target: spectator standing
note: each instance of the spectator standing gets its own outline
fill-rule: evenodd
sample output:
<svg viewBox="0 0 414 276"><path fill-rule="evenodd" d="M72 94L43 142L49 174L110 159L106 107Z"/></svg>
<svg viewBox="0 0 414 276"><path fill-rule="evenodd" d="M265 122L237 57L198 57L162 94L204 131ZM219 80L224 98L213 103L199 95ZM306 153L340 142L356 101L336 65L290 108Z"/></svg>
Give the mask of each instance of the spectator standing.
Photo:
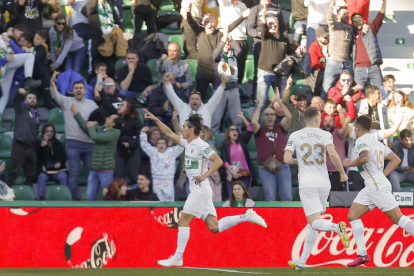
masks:
<svg viewBox="0 0 414 276"><path fill-rule="evenodd" d="M33 34L42 29L43 28L42 23L42 12L46 5L48 0L17 0L17 12L18 14L17 23L21 23L25 25L27 31Z"/></svg>
<svg viewBox="0 0 414 276"><path fill-rule="evenodd" d="M345 0L346 4L347 4L347 8L350 14L352 15L355 13L360 13L365 23L368 24L369 12L370 0ZM349 24L352 24L352 20L351 21L350 19Z"/></svg>
<svg viewBox="0 0 414 276"><path fill-rule="evenodd" d="M336 128L334 117L327 115L323 120L323 125L322 129L331 133L333 138L333 143L338 154L341 160L345 160L345 143L347 136L347 128L349 121L350 123L350 118L347 118L342 128ZM340 173L331 160L328 155L326 159L326 164L328 169L329 177L331 184L331 191L344 191L346 187L346 182L340 182Z"/></svg>
<svg viewBox="0 0 414 276"><path fill-rule="evenodd" d="M327 16L326 13L331 0L304 0L304 6L308 8L307 29L307 49L309 50L312 45L316 39L316 30L321 27L328 28ZM311 74L311 65L310 52L306 53L302 66L304 73L307 75Z"/></svg>
<svg viewBox="0 0 414 276"><path fill-rule="evenodd" d="M33 93L28 93L24 102L21 101L21 96L25 94L25 89L18 89L18 93L15 93L13 100L15 115L15 124L13 141L11 155L11 171L8 182L9 186L13 186L21 168L23 167L25 178L25 185L30 185L31 187L36 176L37 164L37 154L36 152L41 144L45 146L45 142L38 134L40 115L37 106L37 96Z"/></svg>
<svg viewBox="0 0 414 276"><path fill-rule="evenodd" d="M395 77L392 75L387 75L383 77L383 85L380 87L379 87L382 100L382 103L386 105L387 105L391 102L393 95L394 90L395 92Z"/></svg>
<svg viewBox="0 0 414 276"><path fill-rule="evenodd" d="M109 185L107 189L103 191L106 192L104 199L105 200L120 201L124 201L126 200L127 186L128 183L123 179L114 179Z"/></svg>
<svg viewBox="0 0 414 276"><path fill-rule="evenodd" d="M234 30L229 33L229 37L230 37L238 44L241 49L239 56L237 57L238 71L238 83L241 83L244 77L245 65L248 53L247 33L247 20L243 20ZM222 27L226 27L242 16L243 12L247 9L246 5L242 1L236 0L218 0L219 7L220 11L220 24Z"/></svg>
<svg viewBox="0 0 414 276"><path fill-rule="evenodd" d="M70 8L70 14L68 18L70 18L70 23L72 27L79 37L86 41L88 40L88 28L89 30L88 18L87 18L82 14L81 9L89 2L86 0L63 0L62 2L65 6L69 6Z"/></svg>
<svg viewBox="0 0 414 276"><path fill-rule="evenodd" d="M245 208L254 207L255 203L250 197L243 182L239 180L236 180L232 186L232 190L230 199L223 203L222 207L243 207Z"/></svg>
<svg viewBox="0 0 414 276"><path fill-rule="evenodd" d="M294 39L300 43L301 42L301 38L305 31L307 27L308 9L308 7L304 5L305 0L291 0L292 7L293 19L295 21L294 26L293 26L295 30Z"/></svg>
<svg viewBox="0 0 414 276"><path fill-rule="evenodd" d="M345 113L345 111L341 105L337 105L333 99L328 99L325 103L323 112L321 112L321 127L323 127L324 118L327 116L330 116L334 118L335 124L335 128L339 129L343 127L342 126L340 118L340 113L342 112L345 118L349 117L351 121L355 120L357 117L357 111L354 104L350 99L348 96L346 103L347 109L348 107L348 112Z"/></svg>
<svg viewBox="0 0 414 276"><path fill-rule="evenodd" d="M236 125L231 125L226 131L225 136L225 140L222 142L220 151L222 160L227 171L226 186L227 196L231 198L233 186L233 181L241 181L248 190L252 186L257 185L257 178L247 145L250 140L253 133L252 127L241 111L237 115L241 118L246 126L246 130L241 133Z"/></svg>
<svg viewBox="0 0 414 276"><path fill-rule="evenodd" d="M166 72L170 72L174 75L175 81L176 86L185 90L188 91L192 88L192 77L190 68L188 64L180 59L181 50L180 45L176 42L172 42L168 44L168 56L164 54L161 57L157 65L157 71L159 75L159 80L164 76ZM153 113L152 111L149 112Z"/></svg>
<svg viewBox="0 0 414 276"><path fill-rule="evenodd" d="M393 135L394 140L399 138L400 132L406 129L412 132L414 131L414 106L403 91L397 90L393 95L392 100L388 107L388 111L387 114L390 126L392 126L399 121L400 114L401 112L405 114L404 118L399 128Z"/></svg>
<svg viewBox="0 0 414 276"><path fill-rule="evenodd" d="M134 106L132 100L128 99L121 102L117 112L122 118L122 125L120 137L118 141L116 154L115 157L115 167L114 178L124 178L126 165L128 163L130 184L136 183L138 174L141 167L141 156L139 146L139 137L142 127L137 110Z"/></svg>
<svg viewBox="0 0 414 276"><path fill-rule="evenodd" d="M94 101L89 100L84 97L86 91L83 81L79 81L74 83L73 91L74 97L67 97L60 94L55 85L55 82L58 72L55 71L52 76L50 86L52 97L63 109L65 122L66 148L68 163L68 170L69 176L68 185L71 190L73 200L76 200L77 187L80 165L81 161L82 161L87 176L89 176L91 166L94 143L84 130L79 126L70 109L73 103L84 120L87 120L92 112L98 107Z"/></svg>
<svg viewBox="0 0 414 276"><path fill-rule="evenodd" d="M113 79L108 77L104 79L102 75L98 73L97 78L97 83L94 89L94 98L99 108L102 119L105 119L111 115L118 113L118 108L125 99L125 97L116 89L116 85Z"/></svg>
<svg viewBox="0 0 414 276"><path fill-rule="evenodd" d="M95 142L95 145L93 151L91 165L91 170L88 177L87 192L86 200L95 201L100 186L103 188L107 188L113 179L113 174L115 167L115 156L118 139L120 135L120 129L122 126L121 118L117 115L112 115L105 120L105 125L101 126L97 125L97 122L85 121L83 118L81 113L77 112L76 106L72 102L71 110L74 115L75 119L81 128L90 136L91 140Z"/></svg>
<svg viewBox="0 0 414 276"><path fill-rule="evenodd" d="M187 13L190 8L191 16L197 24L201 23L203 13L202 11L205 0L183 0L181 4L181 8L180 13L183 18L182 25L183 36L184 40L183 42L186 59L197 59L198 55L197 42L197 34L190 25L187 19Z"/></svg>
<svg viewBox="0 0 414 276"><path fill-rule="evenodd" d="M273 70L286 56L294 54L292 50L288 39L279 32L279 22L276 16L272 16L268 17L268 11L266 5L263 11L261 33L261 49L257 74L257 87L258 91L257 95L261 95L263 102L267 103L268 97L268 92L271 85L275 91L277 86L280 91L284 91L286 84L286 77L282 76L276 76Z"/></svg>
<svg viewBox="0 0 414 276"><path fill-rule="evenodd" d="M133 11L134 17L135 33L140 33L144 20L147 27L147 34L157 33L156 26L156 19L157 13L160 7L161 1L147 0L132 0L131 3Z"/></svg>
<svg viewBox="0 0 414 276"><path fill-rule="evenodd" d="M352 39L353 31L352 25L348 25L349 16L348 11L345 6L339 8L336 15L333 14L335 0L332 0L328 8L327 17L330 41L329 46L329 57L327 58L323 83L323 90L322 95L325 95L335 83L342 71L350 71L349 66L349 56Z"/></svg>
<svg viewBox="0 0 414 276"><path fill-rule="evenodd" d="M42 201L44 198L47 181L53 180L61 185L67 186L68 180L67 170L65 165L67 160L66 156L66 152L63 145L61 141L56 138L56 133L54 125L47 123L42 128L42 138L47 143L42 143L42 147L41 147L38 155L38 159L41 171L38 177L38 196Z"/></svg>
<svg viewBox="0 0 414 276"><path fill-rule="evenodd" d="M348 71L341 73L337 82L335 86L331 87L328 93L328 98L334 100L338 104L345 106L345 101L346 103L345 97L349 96L354 104L356 102L365 97L364 93L361 91L365 88L361 85L354 82L352 76Z"/></svg>
<svg viewBox="0 0 414 276"><path fill-rule="evenodd" d="M295 96L294 95L290 96L291 89L293 81L290 76L287 81L286 87L283 95L282 102L289 111L291 115L291 121L289 124L287 137L289 137L291 133L297 130L301 129L305 127L304 111L306 110L307 101L307 97L304 93L300 93ZM290 97L293 103L293 100L296 104L292 105L288 102ZM282 155L278 157L283 161L283 148L282 150Z"/></svg>
<svg viewBox="0 0 414 276"><path fill-rule="evenodd" d="M212 116L220 102L222 98L228 79L225 75L221 75L221 85L217 89L209 101L204 105L201 98L201 93L199 92L192 93L188 104L182 101L177 95L174 91L172 85L168 82L163 83L168 98L176 110L179 110L180 114L179 119L181 128L185 122L191 115L195 114L199 114L203 119L204 125L210 128L212 120Z"/></svg>
<svg viewBox="0 0 414 276"><path fill-rule="evenodd" d="M52 62L50 65L51 72L52 71L56 70L64 64L65 62L64 71L72 70L80 74L86 57L86 51L83 39L79 37L75 30L67 24L66 16L59 14L56 18L54 27L50 28L49 32L51 58Z"/></svg>
<svg viewBox="0 0 414 276"><path fill-rule="evenodd" d="M136 189L128 190L126 196L127 200L132 201L159 201L159 200L156 194L152 191L151 186L151 174L147 171L139 172L137 184L138 182L138 186Z"/></svg>
<svg viewBox="0 0 414 276"><path fill-rule="evenodd" d="M141 147L145 153L149 156L151 163L151 167L153 190L161 202L173 202L175 198L174 176L176 171L176 158L184 151L184 147L178 146L168 147L168 141L164 138L159 138L156 147L151 146L147 140L147 134L145 133L148 129L148 126L141 129L140 139Z"/></svg>
<svg viewBox="0 0 414 276"><path fill-rule="evenodd" d="M401 160L400 165L389 175L389 179L392 185L392 192L400 192L401 188L400 183L403 182L409 182L414 183L414 147L412 147L412 135L411 130L405 129L400 132L400 143L394 143L391 149Z"/></svg>
<svg viewBox="0 0 414 276"><path fill-rule="evenodd" d="M152 76L151 72L148 66L145 64L138 63L139 59L137 51L134 49L129 49L127 52L126 58L125 60L127 64L119 69L117 72L117 80L121 88L120 93L125 96L135 100L136 95L142 92L141 96L145 98L153 90Z"/></svg>
<svg viewBox="0 0 414 276"><path fill-rule="evenodd" d="M352 51L355 79L358 84L362 85L364 89L369 81L372 85L381 86L382 75L380 66L383 62L380 48L377 37L377 34L382 25L382 21L384 20L386 8L386 0L382 0L383 2L381 9L373 22L368 25L363 22L363 18L361 14L357 12L352 14L352 23L355 34L353 37L353 46Z"/></svg>
<svg viewBox="0 0 414 276"><path fill-rule="evenodd" d="M269 157L275 156L279 162L283 162L284 151L287 141L287 132L290 127L292 116L288 109L276 94L277 100L283 109L285 116L280 123L275 124L276 115L273 109L267 107L264 111L263 118L264 124L260 125L259 122L260 111L263 105L263 99L258 95L258 104L252 118L252 126L257 149L257 161L259 165L259 175L262 180L266 201L276 201L276 192L278 192L279 196L282 201L292 201L292 178L290 168L288 164L283 164L277 175L274 174L264 168L264 164Z"/></svg>
<svg viewBox="0 0 414 276"><path fill-rule="evenodd" d="M216 134L220 132L220 128L221 122L228 109L233 125L240 127L242 126L242 122L237 113L241 111L241 107L238 83L238 68L237 57L239 57L241 53L241 47L233 40L228 40L228 35L227 33L223 36L223 40L213 52L215 79L213 87L216 91L221 82L221 75L225 75L229 80L227 84L222 98L212 116L211 131Z"/></svg>

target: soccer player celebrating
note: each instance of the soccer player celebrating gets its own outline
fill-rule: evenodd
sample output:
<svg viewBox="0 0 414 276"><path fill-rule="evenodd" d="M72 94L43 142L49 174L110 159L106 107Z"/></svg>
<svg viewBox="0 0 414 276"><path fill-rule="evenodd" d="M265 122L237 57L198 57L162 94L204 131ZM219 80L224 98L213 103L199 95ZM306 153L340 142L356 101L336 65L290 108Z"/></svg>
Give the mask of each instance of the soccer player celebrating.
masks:
<svg viewBox="0 0 414 276"><path fill-rule="evenodd" d="M410 219L402 214L392 193L392 185L386 177L397 168L401 161L398 156L382 143L374 139L370 132L372 121L368 116L361 116L357 118L355 125L355 131L357 138L354 149L358 156L355 160L344 159L342 164L346 167L353 166L358 166L359 171L365 182L365 188L361 190L355 199L349 211L348 216L353 232L357 246L358 252L357 258L346 266L353 267L364 264L371 260L367 253L364 238L364 227L360 218L366 213L377 207L389 217L393 223L403 228L414 237L414 222ZM384 168L384 160L389 160L388 165Z"/></svg>
<svg viewBox="0 0 414 276"><path fill-rule="evenodd" d="M177 247L175 254L168 259L158 261L158 264L165 267L179 266L183 266L183 255L189 236L190 229L189 225L194 217L198 218L202 217L208 228L214 233L221 232L232 227L241 222L252 222L267 228L265 221L251 209L247 210L245 215L240 215L224 217L218 222L217 215L212 199L212 192L208 178L224 164L221 159L210 146L199 137L200 132L202 129L202 118L197 114L191 115L181 129L182 137L177 135L152 114L146 110L145 118L153 120L164 134L173 141L181 146L185 147L185 161L186 173L190 181L190 193L186 201L181 215L178 222L179 230L178 234ZM208 169L208 160L213 161L213 165Z"/></svg>
<svg viewBox="0 0 414 276"><path fill-rule="evenodd" d="M345 182L348 178L341 163L340 157L336 151L333 142L333 138L331 133L320 129L321 121L321 115L317 108L311 107L304 112L306 127L291 134L286 146L284 156L284 163L292 165L299 165L299 195L307 218L308 226L307 224L308 231L305 239L303 251L299 259L295 261L289 261L288 264L296 270L300 272L303 270L307 260L318 237L318 231L333 231L338 233L345 248L349 248L349 238L346 232L346 225L343 221L337 224L325 219L321 219L321 215L326 209L326 204L331 188L326 162L326 150L328 153L333 163L340 173L340 181ZM293 158L295 151L297 159Z"/></svg>

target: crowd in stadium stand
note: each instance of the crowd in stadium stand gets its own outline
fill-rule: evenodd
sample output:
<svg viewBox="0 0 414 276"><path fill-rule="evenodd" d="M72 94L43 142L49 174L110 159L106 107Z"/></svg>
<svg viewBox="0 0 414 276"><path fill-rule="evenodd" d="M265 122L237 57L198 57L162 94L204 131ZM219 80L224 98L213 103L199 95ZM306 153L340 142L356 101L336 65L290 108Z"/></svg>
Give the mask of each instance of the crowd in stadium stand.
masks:
<svg viewBox="0 0 414 276"><path fill-rule="evenodd" d="M290 134L305 127L304 112L308 106L317 107L322 115L321 128L332 133L336 149L341 158L352 158L355 135L352 122L359 116L367 115L372 118L376 138L392 149L403 162L389 177L394 191L401 191L400 182L414 182L414 156L412 142L414 127L414 106L407 96L412 89L396 89L393 75L383 76L380 67L382 63L381 46L377 39L386 11L386 0L375 18L368 18L370 0L245 0L223 0L215 1L193 0L173 1L176 12L169 17L160 15L165 1L153 0L132 0L128 8L123 7L122 1L92 0L3 0L0 24L0 72L1 84L0 113L4 114L7 106L14 108L14 126L10 160L0 160L0 179L13 188L23 168L25 185L37 184L37 198L43 200L50 181L69 187L73 201L78 199L78 183L82 173L87 177L86 199L176 201L176 189L187 186L183 148L166 139L152 121L144 121L142 108L146 108L178 134L186 119L193 114L201 114L205 125L200 137L214 148L224 162L222 169L210 177L214 201L226 201L225 206L247 207L255 205L248 192L254 187L262 186L265 201L293 201L295 196L292 187L298 173L297 168L283 163L283 152ZM359 191L364 185L357 168L349 168L349 182L341 183L339 173L327 155L326 160L333 191ZM65 141L58 138L56 126L51 123L41 125L37 104L41 98L46 109L63 111ZM171 41L166 48L157 35L162 27L182 30L183 42ZM128 42L124 34L127 12L134 14L134 36ZM284 17L283 6L280 2L291 4L293 28L289 35L290 25ZM279 163L277 173L268 169L266 162L275 156ZM250 69L252 94L248 97L243 84ZM307 90L295 91L296 84L302 84ZM54 22L47 30L43 21Z"/></svg>

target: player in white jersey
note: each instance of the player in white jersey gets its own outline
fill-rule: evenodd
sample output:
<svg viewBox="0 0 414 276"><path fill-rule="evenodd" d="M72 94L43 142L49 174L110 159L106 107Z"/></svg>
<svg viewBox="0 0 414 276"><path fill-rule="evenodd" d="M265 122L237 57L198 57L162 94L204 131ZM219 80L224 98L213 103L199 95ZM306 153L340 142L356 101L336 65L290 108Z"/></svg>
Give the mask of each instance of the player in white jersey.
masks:
<svg viewBox="0 0 414 276"><path fill-rule="evenodd" d="M367 253L365 245L364 234L364 227L360 218L366 213L376 207L380 209L390 218L393 223L399 225L414 237L414 222L410 219L402 214L392 193L392 185L386 177L397 168L401 161L398 156L383 144L373 138L370 132L372 121L368 116L361 116L357 118L355 125L355 131L357 138L354 149L358 157L353 160L345 159L343 162L344 167L357 166L359 171L365 182L365 188L361 190L355 199L349 211L348 216L354 235L358 250L358 256L354 261L348 264L349 267L354 267L369 262L370 258ZM390 161L384 170L384 159Z"/></svg>
<svg viewBox="0 0 414 276"><path fill-rule="evenodd" d="M197 114L191 115L182 128L182 137L176 134L151 113L144 109L146 113L145 118L155 121L161 132L173 141L181 146L185 147L185 161L186 173L190 183L190 193L186 201L178 223L179 228L177 244L177 249L174 255L167 259L158 261L158 264L165 267L179 266L183 266L183 256L185 248L189 238L190 224L193 218L198 218L202 217L208 228L214 233L221 232L232 227L241 222L252 222L267 228L265 221L251 209L248 209L244 215L230 216L217 220L217 214L212 199L212 192L208 177L210 176L221 167L223 163L221 159L211 147L199 137L200 132L202 129L202 118ZM212 167L208 168L209 160L213 161Z"/></svg>
<svg viewBox="0 0 414 276"><path fill-rule="evenodd" d="M333 163L340 173L340 179L342 183L348 179L341 162L340 158L335 149L333 142L333 138L331 133L320 129L321 121L321 113L314 107L310 107L304 113L306 127L291 134L286 146L284 156L284 163L292 165L299 164L299 194L304 209L308 224L307 226L308 230L305 240L303 251L299 259L295 261L289 261L288 264L299 272L302 271L317 239L318 235L318 231L333 231L339 234L344 247L349 247L349 238L346 232L346 224L343 222L336 224L328 220L321 219L321 214L325 212L327 200L331 188L326 161L326 150L328 153ZM292 158L295 152L297 158Z"/></svg>

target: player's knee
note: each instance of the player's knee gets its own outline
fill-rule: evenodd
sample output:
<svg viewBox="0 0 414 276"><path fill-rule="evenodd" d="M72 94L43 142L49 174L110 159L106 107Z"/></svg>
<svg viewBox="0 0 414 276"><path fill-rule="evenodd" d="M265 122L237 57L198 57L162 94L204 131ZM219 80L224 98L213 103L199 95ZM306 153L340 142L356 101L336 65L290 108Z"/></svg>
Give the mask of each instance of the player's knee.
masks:
<svg viewBox="0 0 414 276"><path fill-rule="evenodd" d="M219 229L218 224L214 224L216 225L208 225L209 230L213 233L218 233L219 231Z"/></svg>
<svg viewBox="0 0 414 276"><path fill-rule="evenodd" d="M359 219L354 213L349 212L347 216L347 217L349 221L353 221Z"/></svg>

